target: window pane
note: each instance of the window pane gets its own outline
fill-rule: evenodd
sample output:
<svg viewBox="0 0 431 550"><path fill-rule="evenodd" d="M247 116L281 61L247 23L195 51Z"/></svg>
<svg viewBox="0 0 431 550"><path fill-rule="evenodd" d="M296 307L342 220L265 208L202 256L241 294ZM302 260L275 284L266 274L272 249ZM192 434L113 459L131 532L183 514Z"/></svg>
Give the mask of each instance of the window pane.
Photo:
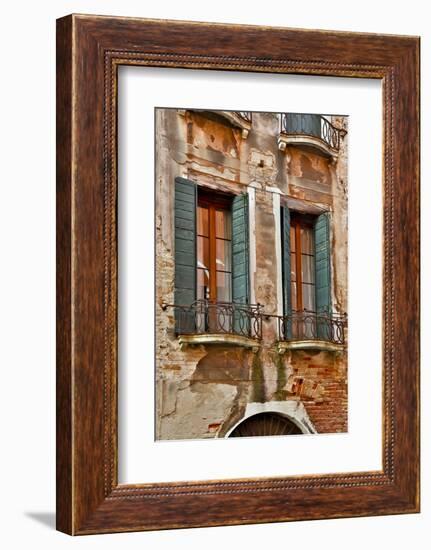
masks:
<svg viewBox="0 0 431 550"><path fill-rule="evenodd" d="M209 276L208 272L202 269L197 269L197 299L209 299Z"/></svg>
<svg viewBox="0 0 431 550"><path fill-rule="evenodd" d="M301 245L302 253L314 254L314 233L312 228L308 227L301 227L300 231Z"/></svg>
<svg viewBox="0 0 431 550"><path fill-rule="evenodd" d="M217 272L217 301L231 302L231 273Z"/></svg>
<svg viewBox="0 0 431 550"><path fill-rule="evenodd" d="M296 282L291 282L291 304L292 310L297 310L297 286Z"/></svg>
<svg viewBox="0 0 431 550"><path fill-rule="evenodd" d="M197 267L209 270L209 238L197 236Z"/></svg>
<svg viewBox="0 0 431 550"><path fill-rule="evenodd" d="M302 284L302 286L303 308L309 311L315 311L315 287L314 285L306 284Z"/></svg>
<svg viewBox="0 0 431 550"><path fill-rule="evenodd" d="M296 250L295 234L295 230L294 226L291 226L290 229L290 246L291 252L295 252Z"/></svg>
<svg viewBox="0 0 431 550"><path fill-rule="evenodd" d="M216 270L231 271L231 241L227 241L219 239L216 239Z"/></svg>
<svg viewBox="0 0 431 550"><path fill-rule="evenodd" d="M314 256L310 256L302 254L301 261L302 282L307 283L315 283L315 271Z"/></svg>
<svg viewBox="0 0 431 550"><path fill-rule="evenodd" d="M292 281L296 281L296 254L292 253L291 254L291 279Z"/></svg>
<svg viewBox="0 0 431 550"><path fill-rule="evenodd" d="M208 209L204 207L199 206L197 212L197 231L198 235L202 235L207 236L209 235Z"/></svg>
<svg viewBox="0 0 431 550"><path fill-rule="evenodd" d="M231 215L230 211L226 210L216 210L216 237L227 239L231 239Z"/></svg>

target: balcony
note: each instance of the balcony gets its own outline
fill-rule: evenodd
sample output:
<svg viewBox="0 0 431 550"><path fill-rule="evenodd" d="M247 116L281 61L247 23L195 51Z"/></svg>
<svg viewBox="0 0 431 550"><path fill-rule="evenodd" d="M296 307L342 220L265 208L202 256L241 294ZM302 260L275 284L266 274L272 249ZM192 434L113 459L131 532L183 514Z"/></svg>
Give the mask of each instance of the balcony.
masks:
<svg viewBox="0 0 431 550"><path fill-rule="evenodd" d="M246 111L217 111L217 113L222 115L226 119L233 125L241 129L241 134L243 139L247 139L250 130L252 125L252 112Z"/></svg>
<svg viewBox="0 0 431 550"><path fill-rule="evenodd" d="M313 114L303 114L281 113L280 118L280 125L278 143L280 150L284 150L287 145L307 145L320 151L333 158L337 158L340 147L341 140L345 135L347 131L335 127L324 116Z"/></svg>
<svg viewBox="0 0 431 550"><path fill-rule="evenodd" d="M191 345L205 345L212 344L235 345L249 348L256 352L259 347L259 343L262 338L262 319L261 306L227 302L211 302L207 300L197 300L189 306L185 306L173 304L162 304L162 310L173 309L175 321L175 331L181 348Z"/></svg>
<svg viewBox="0 0 431 550"><path fill-rule="evenodd" d="M318 313L305 310L292 312L292 314L287 316L278 316L278 327L279 341L277 346L279 353L283 353L287 350L310 349L316 349L324 351L343 351L346 345L347 315L323 312Z"/></svg>
<svg viewBox="0 0 431 550"><path fill-rule="evenodd" d="M281 354L288 350L298 350L313 349L323 351L343 352L346 348L347 314L325 313L318 313L305 310L293 312L288 316L269 315L263 312L263 306L259 304L251 305L227 302L211 302L207 300L198 300L189 306L164 303L161 308L165 311L169 309L173 311L175 322L175 333L182 350L187 346L216 344L240 346L252 349L254 352L258 351L262 338L262 329L263 321L270 322L276 319L278 339L276 343L276 349Z"/></svg>

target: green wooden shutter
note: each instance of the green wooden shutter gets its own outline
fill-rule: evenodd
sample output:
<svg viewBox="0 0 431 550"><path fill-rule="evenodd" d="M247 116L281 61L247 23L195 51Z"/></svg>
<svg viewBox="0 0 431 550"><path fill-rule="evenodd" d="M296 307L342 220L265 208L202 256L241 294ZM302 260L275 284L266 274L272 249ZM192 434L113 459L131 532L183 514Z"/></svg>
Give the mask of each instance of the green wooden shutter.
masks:
<svg viewBox="0 0 431 550"><path fill-rule="evenodd" d="M308 135L316 136L317 137L321 137L321 120L320 115L310 114L302 115L303 123L303 132Z"/></svg>
<svg viewBox="0 0 431 550"><path fill-rule="evenodd" d="M232 202L232 301L241 304L249 304L249 231L248 208L248 194L243 194L235 197ZM234 316L234 320L233 324L235 332L248 334L250 329L249 323L240 312L236 312Z"/></svg>
<svg viewBox="0 0 431 550"><path fill-rule="evenodd" d="M175 232L175 273L174 300L176 305L189 306L196 300L196 218L197 188L195 183L184 178L176 177L175 181L174 228ZM189 332L193 330L195 316L182 313L181 310L176 310L176 329Z"/></svg>
<svg viewBox="0 0 431 550"><path fill-rule="evenodd" d="M287 116L287 129L289 133L296 133L310 135L320 137L321 135L321 119L320 115L310 114L301 114L289 113Z"/></svg>
<svg viewBox="0 0 431 550"><path fill-rule="evenodd" d="M325 212L318 217L315 224L315 251L316 273L316 308L317 314L331 313L331 267L330 244L330 222L329 213ZM317 333L320 338L329 338L330 324L318 320Z"/></svg>
<svg viewBox="0 0 431 550"><path fill-rule="evenodd" d="M299 133L301 132L302 122L302 116L299 114L292 113L288 113L287 115L286 122L286 128L288 133L293 133L291 134Z"/></svg>
<svg viewBox="0 0 431 550"><path fill-rule="evenodd" d="M281 207L281 225L282 247L282 270L283 294L284 316L289 318L285 320L284 327L284 338L291 338L292 332L292 321L290 317L292 312L291 293L291 258L290 235L290 212L288 207L286 206Z"/></svg>

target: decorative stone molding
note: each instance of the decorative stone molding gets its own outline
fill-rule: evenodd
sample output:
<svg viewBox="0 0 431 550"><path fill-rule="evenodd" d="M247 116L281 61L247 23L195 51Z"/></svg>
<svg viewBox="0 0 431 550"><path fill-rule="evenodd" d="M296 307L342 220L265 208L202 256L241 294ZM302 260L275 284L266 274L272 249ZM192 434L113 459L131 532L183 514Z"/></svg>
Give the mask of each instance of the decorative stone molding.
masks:
<svg viewBox="0 0 431 550"><path fill-rule="evenodd" d="M300 134L292 135L280 133L278 137L278 148L282 151L286 150L287 145L303 145L311 147L318 150L322 152L334 160L338 159L338 152L332 148L323 140L317 137L308 135L302 135Z"/></svg>
<svg viewBox="0 0 431 550"><path fill-rule="evenodd" d="M204 334L179 335L178 340L181 350L185 349L187 346L208 345L212 345L216 344L245 347L251 349L254 354L259 350L260 344L257 340L243 336L234 334L212 333L206 333Z"/></svg>
<svg viewBox="0 0 431 550"><path fill-rule="evenodd" d="M247 139L250 130L252 125L251 122L247 120L237 112L233 111L217 111L217 115L218 114L222 116L226 119L233 125L243 130L241 134L243 139Z"/></svg>
<svg viewBox="0 0 431 550"><path fill-rule="evenodd" d="M289 350L300 350L313 349L322 351L343 352L345 351L345 347L343 344L339 344L322 340L310 340L282 341L277 342L276 346L278 354L283 354Z"/></svg>
<svg viewBox="0 0 431 550"><path fill-rule="evenodd" d="M256 189L261 190L262 188L262 184L254 180L252 181L249 182L251 183L248 183L247 187Z"/></svg>
<svg viewBox="0 0 431 550"><path fill-rule="evenodd" d="M317 430L315 428L308 415L304 405L301 401L293 400L288 401L269 401L262 403L258 402L248 403L243 417L227 431L224 437L227 439L236 427L248 418L257 414L266 413L275 413L285 417L295 424L300 429L303 434L317 434Z"/></svg>
<svg viewBox="0 0 431 550"><path fill-rule="evenodd" d="M284 194L278 187L270 186L266 186L265 189L266 192L268 192L280 195L284 195Z"/></svg>
<svg viewBox="0 0 431 550"><path fill-rule="evenodd" d="M329 206L322 203L318 203L292 197L288 196L285 200L285 204L292 210L303 214L307 214L317 216L325 212L331 212Z"/></svg>

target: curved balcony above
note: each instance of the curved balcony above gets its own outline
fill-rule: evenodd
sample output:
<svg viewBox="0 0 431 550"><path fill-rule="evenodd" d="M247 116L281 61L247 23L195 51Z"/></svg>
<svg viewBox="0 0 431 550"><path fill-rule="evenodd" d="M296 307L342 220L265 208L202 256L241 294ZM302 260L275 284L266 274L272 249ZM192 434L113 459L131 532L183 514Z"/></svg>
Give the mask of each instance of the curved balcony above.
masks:
<svg viewBox="0 0 431 550"><path fill-rule="evenodd" d="M175 324L175 331L181 348L192 345L205 345L214 344L246 347L256 352L259 348L262 337L262 318L260 305L252 305L229 302L212 302L208 300L197 300L189 306L170 304L163 304L162 309L172 308L174 312Z"/></svg>
<svg viewBox="0 0 431 550"><path fill-rule="evenodd" d="M233 125L241 129L242 131L242 138L247 139L250 130L252 125L252 113L248 111L217 111L217 114L221 115L226 119Z"/></svg>
<svg viewBox="0 0 431 550"><path fill-rule="evenodd" d="M289 350L315 350L322 351L343 352L345 349L344 345L317 339L307 339L305 340L281 341L277 342L277 350L279 354L282 354Z"/></svg>
<svg viewBox="0 0 431 550"><path fill-rule="evenodd" d="M254 352L258 352L262 339L262 326L263 320L268 321L275 318L277 326L275 347L280 354L290 350L297 350L314 349L324 351L344 352L346 348L347 315L323 312L318 313L309 311L293 311L290 315L284 316L273 315L264 313L262 304L251 305L231 302L212 302L208 300L197 300L190 305L162 304L162 310L172 309L175 323L175 333L181 348L197 345L223 345L244 347L250 349Z"/></svg>
<svg viewBox="0 0 431 550"><path fill-rule="evenodd" d="M334 127L325 117L315 114L285 113L281 113L280 118L280 127L278 139L278 145L280 150L284 150L287 145L305 145L315 149L328 156L335 159L338 158L341 140L345 135L347 131Z"/></svg>
<svg viewBox="0 0 431 550"><path fill-rule="evenodd" d="M323 351L343 352L346 348L347 315L324 312L317 313L305 310L303 311L293 311L290 315L278 317L278 328L279 340L277 343L277 351L281 354L288 350L300 350L313 349Z"/></svg>
<svg viewBox="0 0 431 550"><path fill-rule="evenodd" d="M257 352L259 348L259 341L254 338L244 336L236 334L224 333L208 333L179 335L178 340L181 350L188 346L203 345L211 345L215 344L231 346L236 346L248 348L255 352Z"/></svg>

